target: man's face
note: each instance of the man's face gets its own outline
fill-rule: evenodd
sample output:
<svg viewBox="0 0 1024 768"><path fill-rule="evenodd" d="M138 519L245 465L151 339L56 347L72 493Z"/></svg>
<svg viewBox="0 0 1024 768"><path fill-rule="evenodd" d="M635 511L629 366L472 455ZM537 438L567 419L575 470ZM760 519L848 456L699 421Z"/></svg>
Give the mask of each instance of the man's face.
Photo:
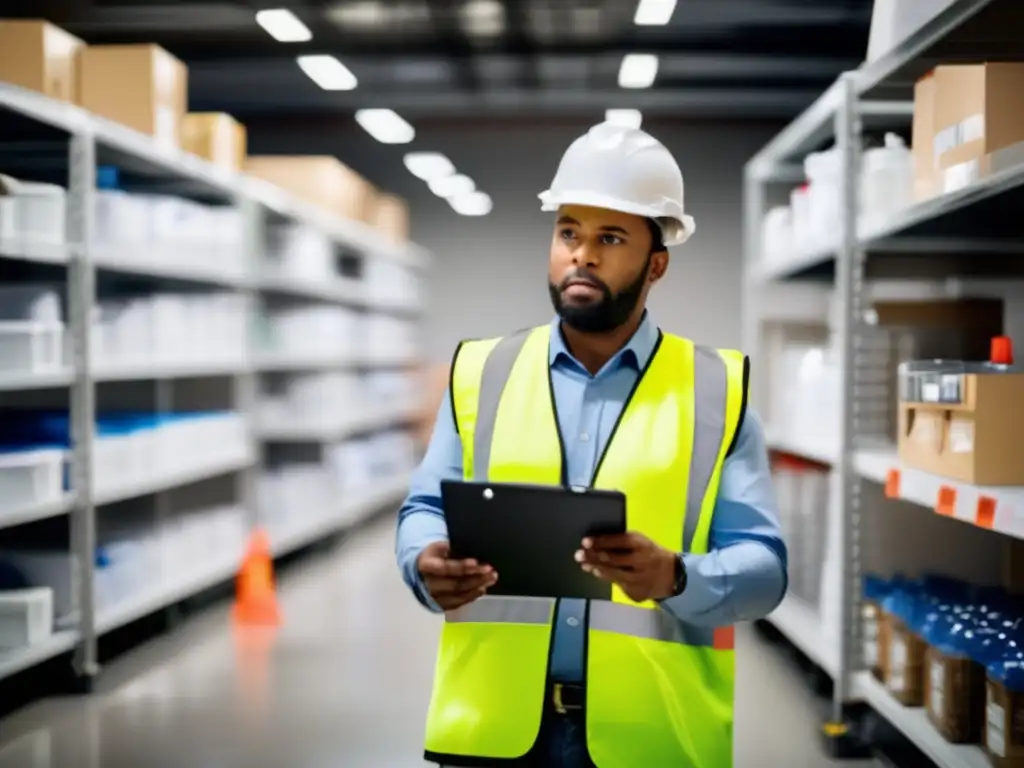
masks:
<svg viewBox="0 0 1024 768"><path fill-rule="evenodd" d="M567 205L558 210L549 260L549 290L555 310L567 325L584 333L607 333L623 325L646 297L650 285L663 275L667 266L668 253L664 250L651 254L653 238L648 221L640 216L591 207Z"/></svg>

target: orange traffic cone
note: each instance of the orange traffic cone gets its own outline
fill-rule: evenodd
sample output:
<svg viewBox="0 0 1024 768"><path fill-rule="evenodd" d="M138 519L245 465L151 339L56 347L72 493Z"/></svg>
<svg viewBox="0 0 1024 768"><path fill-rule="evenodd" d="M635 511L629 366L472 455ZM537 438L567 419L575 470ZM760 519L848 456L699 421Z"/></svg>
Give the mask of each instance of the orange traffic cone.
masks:
<svg viewBox="0 0 1024 768"><path fill-rule="evenodd" d="M237 623L250 625L275 626L282 622L276 598L271 550L269 538L265 531L261 529L253 532L237 580L236 601L233 612L234 619Z"/></svg>

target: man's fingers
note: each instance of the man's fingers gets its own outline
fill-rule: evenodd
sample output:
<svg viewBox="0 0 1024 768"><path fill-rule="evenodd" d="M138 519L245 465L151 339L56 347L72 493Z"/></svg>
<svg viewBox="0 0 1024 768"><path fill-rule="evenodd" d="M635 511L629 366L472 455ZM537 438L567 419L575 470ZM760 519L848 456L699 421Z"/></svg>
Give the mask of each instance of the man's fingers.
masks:
<svg viewBox="0 0 1024 768"><path fill-rule="evenodd" d="M588 550L600 551L619 550L633 550L642 544L644 539L633 533L628 532L620 534L609 534L584 538L582 543L583 549Z"/></svg>
<svg viewBox="0 0 1024 768"><path fill-rule="evenodd" d="M439 596L455 596L473 592L482 589L486 589L496 583L497 575L493 573L456 578L448 577L430 577L425 580L429 592L435 599Z"/></svg>
<svg viewBox="0 0 1024 768"><path fill-rule="evenodd" d="M450 553L450 545L448 541L444 540L440 540L431 543L425 547L424 552L429 556L444 559L448 558Z"/></svg>
<svg viewBox="0 0 1024 768"><path fill-rule="evenodd" d="M427 555L421 558L419 565L419 571L424 577L429 576L456 578L490 573L493 569L488 566L482 566L474 560L453 560Z"/></svg>
<svg viewBox="0 0 1024 768"><path fill-rule="evenodd" d="M638 576L635 571L605 566L596 566L585 563L582 567L584 571L602 580L623 586L630 585L638 581Z"/></svg>
<svg viewBox="0 0 1024 768"><path fill-rule="evenodd" d="M581 564L587 564L598 567L613 567L628 570L635 570L641 562L636 551L614 550L607 551L587 550L581 549L576 552L575 559Z"/></svg>

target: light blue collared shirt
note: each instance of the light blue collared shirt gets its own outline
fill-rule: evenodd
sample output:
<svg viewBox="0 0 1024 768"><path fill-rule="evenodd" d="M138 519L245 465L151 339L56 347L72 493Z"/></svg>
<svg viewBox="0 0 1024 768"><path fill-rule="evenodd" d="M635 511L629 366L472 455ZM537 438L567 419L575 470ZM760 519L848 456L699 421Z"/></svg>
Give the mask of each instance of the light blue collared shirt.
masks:
<svg viewBox="0 0 1024 768"><path fill-rule="evenodd" d="M710 530L708 554L683 554L688 578L683 594L661 602L662 608L681 621L701 626L724 626L765 617L781 602L787 587L787 551L780 532L762 425L754 412L748 408L732 453L725 461ZM589 486L598 461L637 378L654 352L659 331L647 314L629 343L592 376L567 350L557 317L553 322L550 349L552 383L570 485ZM461 442L452 417L449 393L445 394L427 452L413 477L410 492L399 512L396 553L402 577L421 603L435 612L440 610L426 594L416 568L417 557L429 543L448 539L440 490L441 480L463 478ZM585 679L585 600L560 600L554 630L550 677L560 682L579 683Z"/></svg>

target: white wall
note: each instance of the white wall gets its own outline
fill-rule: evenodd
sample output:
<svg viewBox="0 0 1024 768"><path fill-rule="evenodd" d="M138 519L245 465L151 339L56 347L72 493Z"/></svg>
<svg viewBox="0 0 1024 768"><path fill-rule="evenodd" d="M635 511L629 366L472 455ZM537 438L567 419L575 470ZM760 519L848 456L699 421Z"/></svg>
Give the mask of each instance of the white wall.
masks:
<svg viewBox="0 0 1024 768"><path fill-rule="evenodd" d="M308 153L332 152L378 185L410 199L414 240L435 252L435 262L428 281L429 307L424 328L425 353L435 361L446 361L461 338L502 334L531 324L546 322L552 315L546 284L546 263L553 220L539 209L537 194L548 186L564 148L588 127L585 122L533 124L518 120L512 124L420 125L413 149L442 151L495 200L492 215L476 219L460 217L402 168L401 157L406 147L385 147L346 127L327 139L321 132L299 145ZM736 346L740 344L741 182L743 163L777 130L778 126L700 123L652 123L644 126L671 149L683 167L687 206L697 223L697 232L687 245L674 249L669 274L652 294L651 311L662 328L717 346ZM250 152L296 151L293 135L256 130Z"/></svg>

